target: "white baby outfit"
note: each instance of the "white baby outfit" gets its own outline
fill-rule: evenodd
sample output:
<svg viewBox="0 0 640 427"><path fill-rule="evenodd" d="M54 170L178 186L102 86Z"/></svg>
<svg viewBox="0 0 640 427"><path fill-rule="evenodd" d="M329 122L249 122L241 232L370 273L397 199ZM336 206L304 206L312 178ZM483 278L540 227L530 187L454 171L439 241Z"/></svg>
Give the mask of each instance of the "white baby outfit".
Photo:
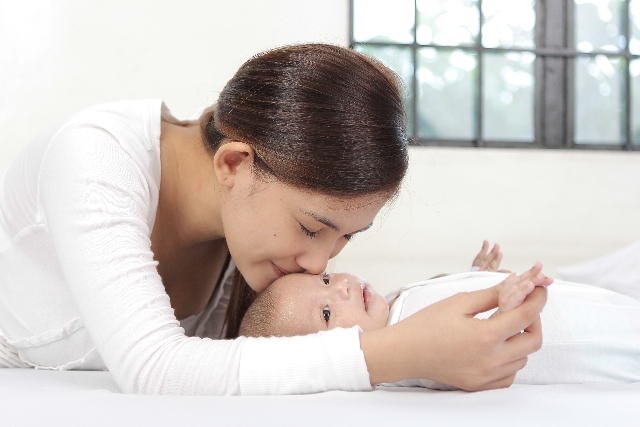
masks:
<svg viewBox="0 0 640 427"><path fill-rule="evenodd" d="M307 393L329 390L370 390L368 371L359 345L359 328L336 330L303 337L256 339L217 340L187 336L175 316L157 270L150 246L150 234L154 224L160 185L160 121L179 122L159 99L110 103L88 108L39 135L0 177L0 367L34 367L44 369L109 369L123 392L190 395ZM189 335L219 337L230 289L231 262L205 311L182 322Z"/></svg>
<svg viewBox="0 0 640 427"><path fill-rule="evenodd" d="M516 374L515 384L569 384L599 382L640 382L640 301L611 291L591 286L556 280L548 289L548 301L541 316L543 331L543 346L539 351L529 356L527 366ZM503 281L507 275L501 273L473 272L452 275L405 286L386 296L388 303L397 298L390 311L388 325L395 324L425 307L458 293L489 288ZM424 387L438 389L456 389L447 385L431 381L413 379L387 385ZM477 315L477 319L487 319L495 310Z"/></svg>

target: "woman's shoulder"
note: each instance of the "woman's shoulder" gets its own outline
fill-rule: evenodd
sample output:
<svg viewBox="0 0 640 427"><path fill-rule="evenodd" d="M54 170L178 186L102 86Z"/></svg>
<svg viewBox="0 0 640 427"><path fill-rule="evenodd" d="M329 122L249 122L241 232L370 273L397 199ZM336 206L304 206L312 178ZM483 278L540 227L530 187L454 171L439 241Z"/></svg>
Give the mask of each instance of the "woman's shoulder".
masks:
<svg viewBox="0 0 640 427"><path fill-rule="evenodd" d="M131 100L103 103L86 108L67 118L53 128L43 133L40 138L41 143L33 142L42 148L32 147L38 152L42 152L42 161L51 161L55 158L67 162L85 164L89 161L104 163L115 161L120 164L125 158L134 167L142 171L155 181L160 179L160 153L161 111L164 104L158 98L150 100Z"/></svg>
<svg viewBox="0 0 640 427"><path fill-rule="evenodd" d="M28 168L33 171L32 181L39 199L48 191L57 192L56 187L84 191L94 183L101 182L111 191L126 191L135 193L143 200L150 200L155 207L161 177L160 142L162 100L137 100L113 102L91 106L80 111L44 132L31 143L24 155L25 160L16 165L17 170Z"/></svg>
<svg viewBox="0 0 640 427"><path fill-rule="evenodd" d="M105 131L116 139L123 146L136 142L147 150L153 149L159 142L161 114L164 104L160 99L148 99L146 100L125 100L99 104L83 109L66 120L59 129L70 131L76 129L94 129L100 131Z"/></svg>

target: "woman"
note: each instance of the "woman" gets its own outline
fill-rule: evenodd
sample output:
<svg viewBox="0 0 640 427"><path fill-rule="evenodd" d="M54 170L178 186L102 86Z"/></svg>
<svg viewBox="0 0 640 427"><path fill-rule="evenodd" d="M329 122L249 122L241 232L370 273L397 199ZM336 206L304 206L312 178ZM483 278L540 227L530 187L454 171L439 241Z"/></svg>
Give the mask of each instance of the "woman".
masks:
<svg viewBox="0 0 640 427"><path fill-rule="evenodd" d="M402 101L396 76L374 60L349 50L329 45L300 45L273 50L247 61L225 87L215 106L204 113L198 123L177 121L160 101L127 101L88 108L36 139L7 170L0 185L0 365L57 369L109 369L123 392L185 394L260 394L316 392L333 389L366 390L373 384L411 378L427 378L472 390L509 386L529 355L541 345L539 318L547 294L535 291L523 306L485 326L470 320L474 313L496 306L496 296L490 290L458 296L441 305L447 313L435 322L424 312L383 331L361 333L355 328L295 338L214 340L186 336L235 338L242 315L255 295L280 276L298 271L319 274L354 234L368 228L383 205L397 192L408 165ZM237 266L233 283L228 279Z"/></svg>

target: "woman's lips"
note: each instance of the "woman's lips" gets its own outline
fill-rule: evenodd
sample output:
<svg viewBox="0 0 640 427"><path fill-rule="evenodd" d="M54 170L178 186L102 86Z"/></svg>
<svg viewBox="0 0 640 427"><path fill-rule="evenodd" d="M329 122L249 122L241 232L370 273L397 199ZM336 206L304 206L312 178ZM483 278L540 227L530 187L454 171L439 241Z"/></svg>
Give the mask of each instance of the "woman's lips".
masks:
<svg viewBox="0 0 640 427"><path fill-rule="evenodd" d="M277 266L275 263L271 262L272 266L274 271L278 277L282 277L285 275L290 274L289 272Z"/></svg>

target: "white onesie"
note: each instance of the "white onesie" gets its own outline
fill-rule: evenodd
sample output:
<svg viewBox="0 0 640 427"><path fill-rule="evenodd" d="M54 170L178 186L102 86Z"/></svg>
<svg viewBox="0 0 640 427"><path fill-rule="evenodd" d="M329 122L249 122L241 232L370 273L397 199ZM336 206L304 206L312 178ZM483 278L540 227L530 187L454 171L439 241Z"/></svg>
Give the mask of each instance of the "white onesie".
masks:
<svg viewBox="0 0 640 427"><path fill-rule="evenodd" d="M539 351L529 356L527 366L517 373L515 384L568 384L598 382L640 382L640 301L611 291L591 286L556 280L548 289L548 301L541 316L543 331L543 346ZM398 297L390 311L388 325L394 324L425 307L460 292L473 291L488 288L501 282L508 275L502 273L472 272L452 275L404 286L386 297L388 302ZM431 381L413 379L387 385L404 386L416 386L439 389L456 389L447 385ZM495 310L475 316L480 319L487 319Z"/></svg>

